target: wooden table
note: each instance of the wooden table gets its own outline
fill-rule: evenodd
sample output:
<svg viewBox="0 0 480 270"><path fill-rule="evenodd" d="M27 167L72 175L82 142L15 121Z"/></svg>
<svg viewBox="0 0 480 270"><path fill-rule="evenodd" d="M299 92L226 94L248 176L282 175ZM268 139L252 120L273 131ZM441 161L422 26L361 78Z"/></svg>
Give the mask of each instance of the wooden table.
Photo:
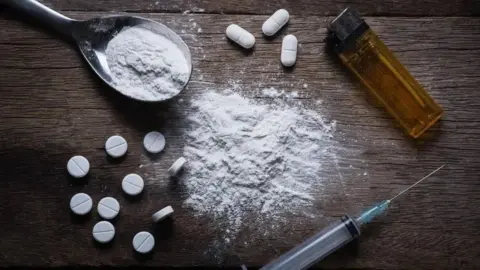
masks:
<svg viewBox="0 0 480 270"><path fill-rule="evenodd" d="M387 198L442 164L447 164L443 170L396 203L396 207L365 230L361 239L318 265L325 268L390 269L480 269L480 75L480 2L473 0L458 1L442 0L419 1L407 0L329 1L325 0L239 1L204 0L174 1L135 0L88 1L44 0L45 4L71 17L82 18L126 12L160 21L179 33L190 47L193 57L194 73L188 88L174 101L165 104L145 105L129 101L104 85L90 70L74 46L36 23L28 22L20 15L0 5L0 266L155 266L159 269L220 266L238 270L241 263L253 268L264 264L289 249L345 213L355 213L377 201ZM298 91L305 102L323 99L322 108L331 120L336 120L340 142L355 154L343 156L316 204L324 215L316 218L295 217L267 238L252 228L243 229L232 244L219 247L215 243L220 227L208 216L196 217L191 209L181 207L186 194L170 184L164 171L183 151L182 133L186 127L180 113L189 111L178 101L194 99L210 88L225 89L233 79L241 86L246 97L258 95L259 86ZM408 138L360 85L339 65L337 60L324 52L325 24L347 6L357 9L418 80L445 109L445 116L426 139L417 141ZM115 242L107 247L96 247L91 238L91 228L98 218L95 214L85 220L71 217L68 205L71 195L81 191L89 193L96 202L106 194L118 198L122 206ZM144 133L157 129L165 133L168 145L160 159L159 170L153 171L144 153L141 144ZM249 54L226 41L224 31L229 23L238 23L253 32L257 39L255 50ZM290 24L275 39L267 40L259 32L263 21L278 8L285 8L292 13ZM297 67L291 72L285 72L279 64L281 38L288 33L296 34L300 45ZM129 201L121 195L120 180L130 171L145 175L148 190L140 200ZM155 230L158 250L149 258L134 256L131 247L132 236L140 230ZM86 155L92 165L90 177L81 183L68 179L65 168L67 160L74 154ZM119 163L106 159L103 147L106 137L119 133L129 141L129 155ZM166 205L172 205L176 211L174 222L152 229L150 214Z"/></svg>

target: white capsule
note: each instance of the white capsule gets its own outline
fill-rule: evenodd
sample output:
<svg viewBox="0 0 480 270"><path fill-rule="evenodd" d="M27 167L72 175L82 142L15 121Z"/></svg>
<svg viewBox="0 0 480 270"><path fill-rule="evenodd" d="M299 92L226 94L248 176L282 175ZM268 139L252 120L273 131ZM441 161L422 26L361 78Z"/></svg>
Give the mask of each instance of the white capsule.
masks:
<svg viewBox="0 0 480 270"><path fill-rule="evenodd" d="M255 38L251 33L239 26L235 24L232 24L227 27L226 32L227 37L244 48L249 49L253 47L255 43Z"/></svg>
<svg viewBox="0 0 480 270"><path fill-rule="evenodd" d="M297 38L293 35L288 35L284 37L282 44L281 59L281 63L286 67L290 67L294 65L296 61L297 55L297 42L298 44Z"/></svg>
<svg viewBox="0 0 480 270"><path fill-rule="evenodd" d="M78 215L85 215L91 211L93 203L91 197L88 195L84 193L77 193L71 198L70 203L70 207L73 212Z"/></svg>
<svg viewBox="0 0 480 270"><path fill-rule="evenodd" d="M144 182L141 176L140 176L136 174L128 174L130 175L125 176L123 180L122 181L122 188L125 193L129 195L133 196L137 195L141 193L144 187Z"/></svg>
<svg viewBox="0 0 480 270"><path fill-rule="evenodd" d="M87 175L89 171L90 165L88 161L85 157L81 156L74 156L68 161L67 165L67 169L70 175L75 178L81 178Z"/></svg>
<svg viewBox="0 0 480 270"><path fill-rule="evenodd" d="M174 176L180 171L186 162L186 159L183 157L181 157L175 161L171 167L167 171L169 175L173 177Z"/></svg>
<svg viewBox="0 0 480 270"><path fill-rule="evenodd" d="M111 241L115 235L115 229L113 225L110 222L106 221L100 221L93 227L92 234L95 240L100 243L107 243Z"/></svg>
<svg viewBox="0 0 480 270"><path fill-rule="evenodd" d="M111 219L115 218L118 214L120 210L120 206L117 200L111 197L106 197L102 199L101 199L97 207L97 211L100 216L105 219Z"/></svg>
<svg viewBox="0 0 480 270"><path fill-rule="evenodd" d="M144 138L143 143L145 148L149 153L156 154L160 153L164 148L165 146L165 138L161 133L154 131L147 133Z"/></svg>
<svg viewBox="0 0 480 270"><path fill-rule="evenodd" d="M171 216L174 212L173 208L170 206L168 206L155 213L152 217L153 222L157 223L166 218L169 216Z"/></svg>
<svg viewBox="0 0 480 270"><path fill-rule="evenodd" d="M279 9L269 18L265 21L262 27L262 30L265 35L270 36L274 35L276 33L288 22L289 18L289 12L284 9Z"/></svg>
<svg viewBox="0 0 480 270"><path fill-rule="evenodd" d="M132 243L135 250L140 253L144 254L148 253L154 248L155 244L155 240L153 236L153 235L148 232L143 231L138 233L134 236Z"/></svg>
<svg viewBox="0 0 480 270"><path fill-rule="evenodd" d="M128 146L128 145L126 141L123 137L116 135L111 137L105 142L105 147L107 154L114 158L118 158L122 156L127 152Z"/></svg>

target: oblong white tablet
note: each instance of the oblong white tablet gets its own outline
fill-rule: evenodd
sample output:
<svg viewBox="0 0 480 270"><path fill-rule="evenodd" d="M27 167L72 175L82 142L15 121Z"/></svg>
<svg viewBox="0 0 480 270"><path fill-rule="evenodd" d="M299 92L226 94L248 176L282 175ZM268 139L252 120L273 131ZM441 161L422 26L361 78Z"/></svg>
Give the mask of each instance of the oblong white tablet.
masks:
<svg viewBox="0 0 480 270"><path fill-rule="evenodd" d="M163 135L159 132L153 131L154 132L150 132L145 136L143 141L144 147L147 151L153 154L156 154L160 152L164 149L165 145L165 139Z"/></svg>
<svg viewBox="0 0 480 270"><path fill-rule="evenodd" d="M170 206L168 206L164 208L152 215L152 218L153 222L157 223L166 218L169 216L171 216L174 212L173 208Z"/></svg>
<svg viewBox="0 0 480 270"><path fill-rule="evenodd" d="M90 196L84 193L77 193L71 198L70 203L70 207L73 212L78 215L85 215L91 211L93 204L93 202Z"/></svg>
<svg viewBox="0 0 480 270"><path fill-rule="evenodd" d="M184 157L180 157L180 158L176 160L168 170L169 171L167 171L170 176L175 176L183 167L186 162L186 159Z"/></svg>
<svg viewBox="0 0 480 270"><path fill-rule="evenodd" d="M125 193L132 196L137 195L141 193L144 187L144 182L141 176L140 176L136 174L129 174L123 178L122 183L122 188Z"/></svg>
<svg viewBox="0 0 480 270"><path fill-rule="evenodd" d="M153 235L148 232L143 231L138 233L134 236L132 243L134 249L138 252L143 254L147 253L151 251L155 245L155 240L153 236Z"/></svg>
<svg viewBox="0 0 480 270"><path fill-rule="evenodd" d="M122 137L117 135L108 138L105 144L105 149L108 155L109 155L114 158L118 158L122 156L126 153L128 149L128 145L126 140Z"/></svg>
<svg viewBox="0 0 480 270"><path fill-rule="evenodd" d="M120 210L120 206L117 200L111 197L106 197L102 199L101 199L97 207L98 214L103 218L106 219L111 219L115 218L118 214Z"/></svg>
<svg viewBox="0 0 480 270"><path fill-rule="evenodd" d="M70 175L75 178L81 178L87 175L89 171L90 167L89 161L84 157L79 155L78 155L71 158L70 159L67 164L67 169Z"/></svg>
<svg viewBox="0 0 480 270"><path fill-rule="evenodd" d="M293 35L289 35L285 36L282 43L281 58L281 63L286 67L290 67L294 65L296 61L297 55L297 47L298 43L297 38Z"/></svg>
<svg viewBox="0 0 480 270"><path fill-rule="evenodd" d="M262 31L265 35L270 36L274 35L276 33L288 22L289 18L289 12L284 9L279 9L270 17L266 20L262 26Z"/></svg>
<svg viewBox="0 0 480 270"><path fill-rule="evenodd" d="M97 223L96 223L94 227L93 226L92 234L95 240L100 243L107 243L111 241L115 235L115 229L113 225L110 222L106 221L101 221Z"/></svg>
<svg viewBox="0 0 480 270"><path fill-rule="evenodd" d="M228 26L226 30L226 34L228 38L244 48L248 49L252 48L255 44L255 38L251 33L239 26L235 24L232 24Z"/></svg>

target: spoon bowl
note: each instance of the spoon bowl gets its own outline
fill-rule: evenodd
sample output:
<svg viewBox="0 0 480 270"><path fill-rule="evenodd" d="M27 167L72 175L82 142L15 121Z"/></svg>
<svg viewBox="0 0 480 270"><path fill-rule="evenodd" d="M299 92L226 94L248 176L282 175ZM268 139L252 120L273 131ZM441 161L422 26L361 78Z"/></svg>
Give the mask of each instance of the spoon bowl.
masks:
<svg viewBox="0 0 480 270"><path fill-rule="evenodd" d="M188 47L182 39L174 32L166 26L158 22L140 17L132 16L110 16L95 18L87 20L75 20L67 17L33 0L7 0L6 4L41 20L55 29L62 34L76 42L82 55L93 70L105 83L122 94L136 100L148 102L155 102L167 100L174 97L183 90L189 81L192 70L192 66L191 55ZM108 43L119 33L123 30L132 27L140 27L147 30L164 37L176 45L183 55L188 65L188 78L180 84L175 85L178 91L175 95L160 99L145 98L141 96L130 95L116 86L107 61L106 51Z"/></svg>

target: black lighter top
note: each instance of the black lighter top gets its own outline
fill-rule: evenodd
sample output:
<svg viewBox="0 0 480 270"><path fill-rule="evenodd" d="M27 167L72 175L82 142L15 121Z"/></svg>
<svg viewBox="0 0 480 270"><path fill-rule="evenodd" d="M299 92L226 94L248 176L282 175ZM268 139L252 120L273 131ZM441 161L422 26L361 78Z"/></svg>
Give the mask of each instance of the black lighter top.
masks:
<svg viewBox="0 0 480 270"><path fill-rule="evenodd" d="M327 28L329 29L328 40L329 46L334 49L335 53L341 53L345 50L354 48L356 39L362 35L369 27L361 16L355 11L347 7L344 11L331 22L329 24Z"/></svg>

